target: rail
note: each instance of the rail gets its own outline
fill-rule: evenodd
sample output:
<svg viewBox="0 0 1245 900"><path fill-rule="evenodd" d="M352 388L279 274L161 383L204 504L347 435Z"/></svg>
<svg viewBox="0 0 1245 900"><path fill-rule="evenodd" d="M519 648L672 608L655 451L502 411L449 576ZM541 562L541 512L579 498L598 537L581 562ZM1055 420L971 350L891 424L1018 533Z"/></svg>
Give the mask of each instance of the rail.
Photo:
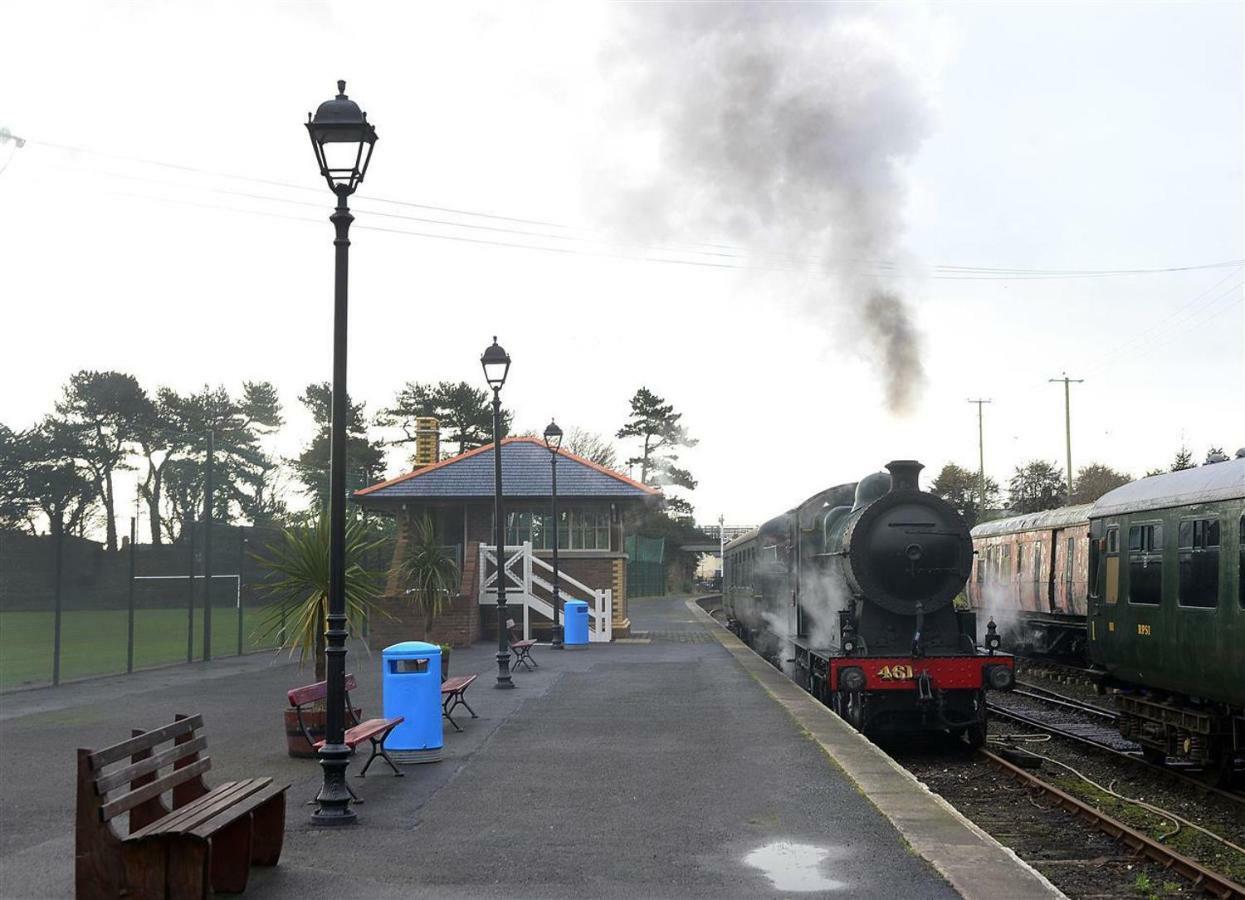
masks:
<svg viewBox="0 0 1245 900"><path fill-rule="evenodd" d="M1192 881L1193 885L1223 900L1230 898L1245 898L1245 887L1158 842L1147 835L1132 828L1027 771L986 750L978 750L980 754L990 763L1017 781L1039 789L1054 799L1060 806L1084 819L1115 839L1120 841L1162 865L1175 871Z"/></svg>

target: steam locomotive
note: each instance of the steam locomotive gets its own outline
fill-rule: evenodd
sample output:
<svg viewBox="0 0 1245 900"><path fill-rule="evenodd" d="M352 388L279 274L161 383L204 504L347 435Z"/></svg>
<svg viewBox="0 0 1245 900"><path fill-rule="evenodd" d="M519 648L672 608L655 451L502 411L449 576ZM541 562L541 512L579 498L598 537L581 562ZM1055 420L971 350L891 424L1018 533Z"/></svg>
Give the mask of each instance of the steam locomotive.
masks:
<svg viewBox="0 0 1245 900"><path fill-rule="evenodd" d="M977 646L975 613L954 607L972 569L973 549L968 527L949 503L919 489L920 462L899 459L858 482L829 488L726 545L723 602L732 631L863 733L871 734L937 731L965 737L972 746L984 744L987 718L985 690L1008 690L1014 685L1014 659L1000 651L995 623L989 622L984 649Z"/></svg>

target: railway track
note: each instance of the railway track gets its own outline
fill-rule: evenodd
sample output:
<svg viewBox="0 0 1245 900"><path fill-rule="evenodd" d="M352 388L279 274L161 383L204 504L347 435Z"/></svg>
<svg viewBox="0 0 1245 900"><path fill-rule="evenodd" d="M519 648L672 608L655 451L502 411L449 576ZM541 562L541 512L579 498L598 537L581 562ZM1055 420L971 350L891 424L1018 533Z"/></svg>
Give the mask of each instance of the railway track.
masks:
<svg viewBox="0 0 1245 900"><path fill-rule="evenodd" d="M1134 829L1020 767L987 750L979 750L979 754L993 766L1016 781L1040 790L1055 800L1058 805L1167 869L1177 872L1203 891L1220 898L1245 898L1245 887L1189 858L1180 854L1144 833Z"/></svg>
<svg viewBox="0 0 1245 900"><path fill-rule="evenodd" d="M1194 788L1202 794L1213 794L1245 807L1245 792L1218 788L1174 766L1154 764L1144 758L1138 745L1122 737L1116 729L1116 715L1111 710L1060 695L1054 691L1020 682L1023 686L1009 693L1025 699L1024 708L994 698L988 705L991 714L1062 737L1106 754L1131 766L1155 773L1162 777Z"/></svg>

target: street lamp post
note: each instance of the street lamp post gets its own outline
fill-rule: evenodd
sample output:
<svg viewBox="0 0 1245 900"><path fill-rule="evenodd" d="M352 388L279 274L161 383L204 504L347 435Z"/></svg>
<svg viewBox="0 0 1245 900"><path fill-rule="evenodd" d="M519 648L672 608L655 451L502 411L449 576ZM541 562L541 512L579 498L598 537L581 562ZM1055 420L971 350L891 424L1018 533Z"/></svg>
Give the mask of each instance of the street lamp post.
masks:
<svg viewBox="0 0 1245 900"><path fill-rule="evenodd" d="M552 587L553 625L552 649L563 649L563 633L559 618L561 602L560 600L558 552L559 548L559 524L557 504L557 459L564 432L552 419L543 434L545 443L551 453L551 511L553 523L553 536L552 559L553 572Z"/></svg>
<svg viewBox="0 0 1245 900"><path fill-rule="evenodd" d="M506 380L511 360L494 335L493 343L481 355L481 363L488 383L493 392L493 441L495 488L495 523L498 649L496 657L499 668L495 688L508 689L514 687L509 670L510 651L507 630L507 610L505 594L505 528L503 498L501 446L502 429L500 391Z"/></svg>
<svg viewBox="0 0 1245 900"><path fill-rule="evenodd" d="M351 751L344 742L345 720L345 665L347 625L345 597L346 443L347 419L346 377L347 369L347 302L349 227L353 220L346 201L364 178L378 134L357 104L345 95L345 81L338 81L338 96L321 104L306 124L321 173L337 199L337 206L330 219L335 229L334 353L333 362L329 511L330 527L328 608L326 637L326 708L325 741L318 754L324 778L311 819L318 826L352 825L356 818L345 776Z"/></svg>

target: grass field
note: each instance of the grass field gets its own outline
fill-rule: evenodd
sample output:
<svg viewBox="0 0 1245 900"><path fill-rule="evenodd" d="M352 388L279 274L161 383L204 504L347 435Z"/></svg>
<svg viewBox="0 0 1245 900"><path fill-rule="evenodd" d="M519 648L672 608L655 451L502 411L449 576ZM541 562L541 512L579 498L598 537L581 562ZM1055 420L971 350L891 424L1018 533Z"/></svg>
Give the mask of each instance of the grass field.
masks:
<svg viewBox="0 0 1245 900"><path fill-rule="evenodd" d="M127 610L66 610L62 615L61 681L126 671L127 650ZM54 614L50 611L0 612L0 690L51 682L53 662ZM188 613L183 609L139 609L135 611L134 642L134 669L187 661ZM237 608L212 606L212 657L235 656L238 650ZM243 608L243 653L272 646L273 638L260 639L257 635L268 613L264 607ZM196 609L194 628L194 659L202 659L202 609Z"/></svg>

